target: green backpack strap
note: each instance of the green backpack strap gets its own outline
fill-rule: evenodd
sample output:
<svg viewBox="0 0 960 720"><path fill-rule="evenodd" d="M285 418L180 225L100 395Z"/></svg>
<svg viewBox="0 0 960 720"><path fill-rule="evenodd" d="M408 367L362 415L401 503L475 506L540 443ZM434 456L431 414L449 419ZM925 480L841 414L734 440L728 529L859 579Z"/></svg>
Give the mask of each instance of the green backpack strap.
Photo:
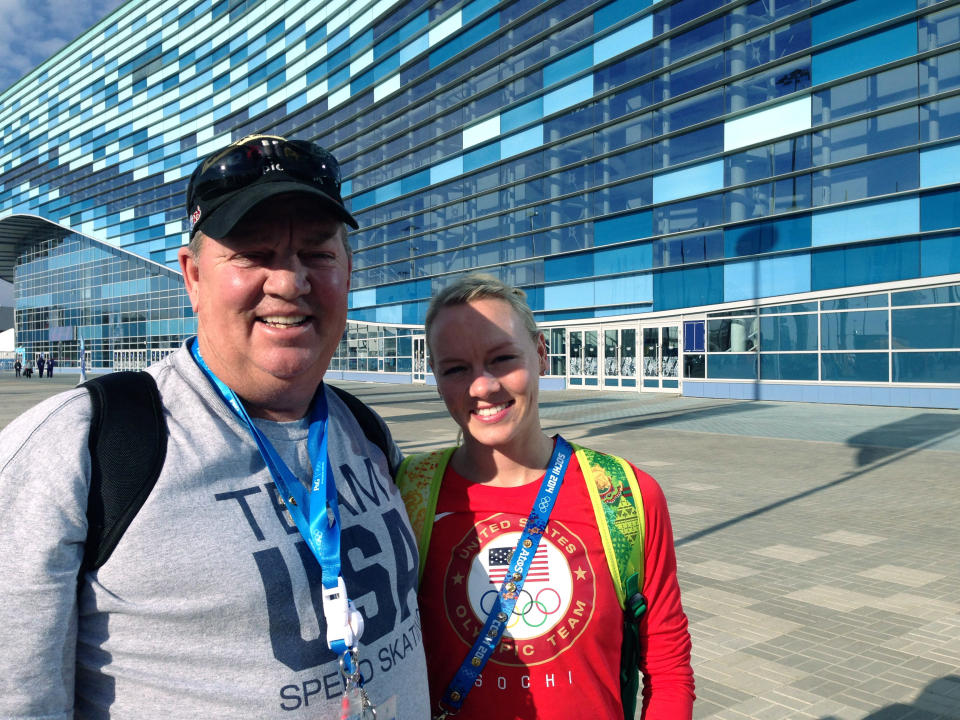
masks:
<svg viewBox="0 0 960 720"><path fill-rule="evenodd" d="M404 459L397 473L396 482L405 505L418 546L420 557L418 584L422 577L433 525L440 486L447 465L456 447L452 447L430 453L413 455Z"/></svg>
<svg viewBox="0 0 960 720"><path fill-rule="evenodd" d="M646 609L646 600L641 590L644 568L645 518L641 492L632 467L623 459L574 445L575 450L592 502L606 557L619 602L624 611L623 639L619 672L621 699L625 720L633 720L640 688L639 664L641 652L637 622Z"/></svg>
<svg viewBox="0 0 960 720"><path fill-rule="evenodd" d="M642 595L642 582L644 565L645 518L641 493L634 473L630 465L621 458L574 445L576 455L583 473L596 517L607 561L620 606L635 619L639 618L647 607Z"/></svg>

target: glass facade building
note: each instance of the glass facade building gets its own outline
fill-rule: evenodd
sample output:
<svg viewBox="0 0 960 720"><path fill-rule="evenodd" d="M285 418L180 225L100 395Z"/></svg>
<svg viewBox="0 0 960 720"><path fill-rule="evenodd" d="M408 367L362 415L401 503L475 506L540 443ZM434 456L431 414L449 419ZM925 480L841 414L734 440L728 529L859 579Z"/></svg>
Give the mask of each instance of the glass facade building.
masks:
<svg viewBox="0 0 960 720"><path fill-rule="evenodd" d="M355 251L349 327L330 371L343 378L428 382L421 325L430 295L460 273L482 269L524 289L550 343L549 386L732 397L959 407L960 391L960 3L955 0L501 0L199 0L130 1L0 96L0 276L15 279L18 343L37 351L88 336L100 343L93 364L115 365L114 347L156 357L194 327L176 269L176 249L186 241L185 184L192 167L207 153L248 133L263 132L312 139L332 150L343 164L345 197L362 227L350 237Z"/></svg>

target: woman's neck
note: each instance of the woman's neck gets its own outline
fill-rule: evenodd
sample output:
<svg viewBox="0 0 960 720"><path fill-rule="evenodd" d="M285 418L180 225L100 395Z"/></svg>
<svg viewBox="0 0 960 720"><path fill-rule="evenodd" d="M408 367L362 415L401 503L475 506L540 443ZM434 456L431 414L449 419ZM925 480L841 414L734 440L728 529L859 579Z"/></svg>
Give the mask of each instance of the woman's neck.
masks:
<svg viewBox="0 0 960 720"><path fill-rule="evenodd" d="M554 444L553 439L540 432L528 442L518 443L513 448L499 448L482 445L465 438L464 444L455 452L451 460L454 470L472 482L481 483L496 487L517 487L534 481L543 475L553 451Z"/></svg>

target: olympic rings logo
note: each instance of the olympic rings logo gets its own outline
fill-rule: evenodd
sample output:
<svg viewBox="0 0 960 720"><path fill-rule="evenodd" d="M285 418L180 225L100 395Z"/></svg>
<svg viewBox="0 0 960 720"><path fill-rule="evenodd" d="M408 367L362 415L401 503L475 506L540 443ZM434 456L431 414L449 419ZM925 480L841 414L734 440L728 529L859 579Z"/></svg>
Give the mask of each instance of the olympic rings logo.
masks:
<svg viewBox="0 0 960 720"><path fill-rule="evenodd" d="M522 622L526 626L530 628L538 628L544 625L549 617L557 613L562 605L560 595L555 589L548 587L539 589L535 597L525 589L521 590L520 594L506 627L512 629ZM488 590L482 596L480 602L480 608L483 615L489 615L498 594L498 590Z"/></svg>

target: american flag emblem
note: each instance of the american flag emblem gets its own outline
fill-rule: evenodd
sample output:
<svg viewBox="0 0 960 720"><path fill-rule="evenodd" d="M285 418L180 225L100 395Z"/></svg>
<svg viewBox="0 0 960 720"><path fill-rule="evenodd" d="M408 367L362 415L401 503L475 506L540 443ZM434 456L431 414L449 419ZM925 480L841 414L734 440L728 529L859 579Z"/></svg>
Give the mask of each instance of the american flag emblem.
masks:
<svg viewBox="0 0 960 720"><path fill-rule="evenodd" d="M491 548L488 552L488 576L491 584L498 586L504 581L509 570L509 565L514 551L514 547L507 546ZM526 577L526 581L535 582L544 582L549 581L549 564L546 545L542 542L538 547Z"/></svg>

